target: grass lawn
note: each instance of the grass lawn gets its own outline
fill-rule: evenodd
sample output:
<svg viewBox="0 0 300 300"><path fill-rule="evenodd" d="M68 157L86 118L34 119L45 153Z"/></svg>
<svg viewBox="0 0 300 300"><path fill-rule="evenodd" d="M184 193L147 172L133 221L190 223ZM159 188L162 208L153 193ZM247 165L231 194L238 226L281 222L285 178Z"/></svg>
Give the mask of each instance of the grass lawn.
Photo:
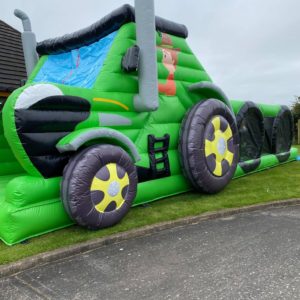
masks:
<svg viewBox="0 0 300 300"><path fill-rule="evenodd" d="M300 196L300 162L292 162L272 169L238 179L232 181L226 189L220 193L215 195L208 195L193 193L192 192L154 202L144 207L140 206L131 209L127 216L117 225L107 229L96 231L89 231L77 226L74 226L51 233L29 240L28 243L20 244L10 247L0 241L0 265L15 261L33 255L66 246L119 232L124 231L159 222L173 220L188 216L197 215L206 212L249 205L283 199L296 198Z"/></svg>

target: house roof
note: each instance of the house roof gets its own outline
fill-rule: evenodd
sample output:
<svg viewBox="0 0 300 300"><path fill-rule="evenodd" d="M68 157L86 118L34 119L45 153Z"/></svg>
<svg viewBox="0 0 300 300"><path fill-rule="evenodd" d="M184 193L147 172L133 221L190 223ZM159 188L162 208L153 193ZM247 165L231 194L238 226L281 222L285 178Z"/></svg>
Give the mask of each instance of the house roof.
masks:
<svg viewBox="0 0 300 300"><path fill-rule="evenodd" d="M37 51L40 55L51 54L57 54L65 52L88 45L97 41L107 35L119 29L123 25L130 22L135 22L135 11L133 7L127 4L126 4L112 12L95 23L83 29L70 34L67 34L61 37L46 40L37 44ZM184 25L167 20L160 17L155 17L156 29L159 31L170 34L185 38L188 36L188 31L185 25Z"/></svg>
<svg viewBox="0 0 300 300"><path fill-rule="evenodd" d="M10 92L17 88L21 86L21 80L27 78L24 57L22 47L21 37L21 33L12 27L1 20L0 21L0 91Z"/></svg>

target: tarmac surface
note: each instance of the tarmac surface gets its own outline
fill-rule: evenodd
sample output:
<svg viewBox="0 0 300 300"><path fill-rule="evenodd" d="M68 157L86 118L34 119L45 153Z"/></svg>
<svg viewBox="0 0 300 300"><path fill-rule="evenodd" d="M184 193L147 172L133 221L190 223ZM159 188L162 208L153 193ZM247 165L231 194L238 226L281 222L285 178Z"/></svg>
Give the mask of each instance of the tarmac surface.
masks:
<svg viewBox="0 0 300 300"><path fill-rule="evenodd" d="M273 299L300 299L300 205L283 208L274 208L255 212L238 214L230 217L204 221L197 224L166 230L156 234L129 240L103 247L53 263L33 268L9 277L0 279L0 299L138 299Z"/></svg>

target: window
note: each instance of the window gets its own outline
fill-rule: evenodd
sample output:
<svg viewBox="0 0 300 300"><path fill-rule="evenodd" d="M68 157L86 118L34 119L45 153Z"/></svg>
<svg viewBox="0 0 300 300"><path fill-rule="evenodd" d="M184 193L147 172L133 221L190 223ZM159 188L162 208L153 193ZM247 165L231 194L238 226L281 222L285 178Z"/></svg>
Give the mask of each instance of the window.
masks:
<svg viewBox="0 0 300 300"><path fill-rule="evenodd" d="M53 55L49 55L47 59L34 79L33 82L46 82L62 84L72 86L87 88L92 88L101 69L115 37L117 32L114 32L94 43L65 53Z"/></svg>

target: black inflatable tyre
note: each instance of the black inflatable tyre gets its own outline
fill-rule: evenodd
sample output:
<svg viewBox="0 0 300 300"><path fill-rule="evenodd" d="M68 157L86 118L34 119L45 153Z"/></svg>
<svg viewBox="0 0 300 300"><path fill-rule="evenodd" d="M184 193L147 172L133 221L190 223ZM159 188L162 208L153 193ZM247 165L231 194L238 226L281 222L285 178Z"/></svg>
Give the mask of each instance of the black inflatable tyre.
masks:
<svg viewBox="0 0 300 300"><path fill-rule="evenodd" d="M203 102L197 103L187 114L183 122L180 135L179 148L181 164L184 173L196 190L208 193L216 193L223 189L231 180L235 172L239 157L239 145L238 132L234 116L226 105L218 100L210 99Z"/></svg>
<svg viewBox="0 0 300 300"><path fill-rule="evenodd" d="M294 133L294 125L293 116L290 110L287 106L283 105L277 116L275 117L272 130L272 153L277 154L290 151L290 149L292 145Z"/></svg>
<svg viewBox="0 0 300 300"><path fill-rule="evenodd" d="M137 176L136 169L130 157L122 148L111 145L94 145L83 150L73 157L65 168L64 171L61 189L61 196L66 211L70 217L79 225L92 229L98 229L111 226L119 222L128 212L136 195L137 187Z"/></svg>
<svg viewBox="0 0 300 300"><path fill-rule="evenodd" d="M239 142L240 146L239 151L240 161L246 161L259 158L262 154L263 147L264 143L265 130L264 125L264 118L262 113L255 103L247 101L240 109L236 116L236 120L237 126L239 133Z"/></svg>

